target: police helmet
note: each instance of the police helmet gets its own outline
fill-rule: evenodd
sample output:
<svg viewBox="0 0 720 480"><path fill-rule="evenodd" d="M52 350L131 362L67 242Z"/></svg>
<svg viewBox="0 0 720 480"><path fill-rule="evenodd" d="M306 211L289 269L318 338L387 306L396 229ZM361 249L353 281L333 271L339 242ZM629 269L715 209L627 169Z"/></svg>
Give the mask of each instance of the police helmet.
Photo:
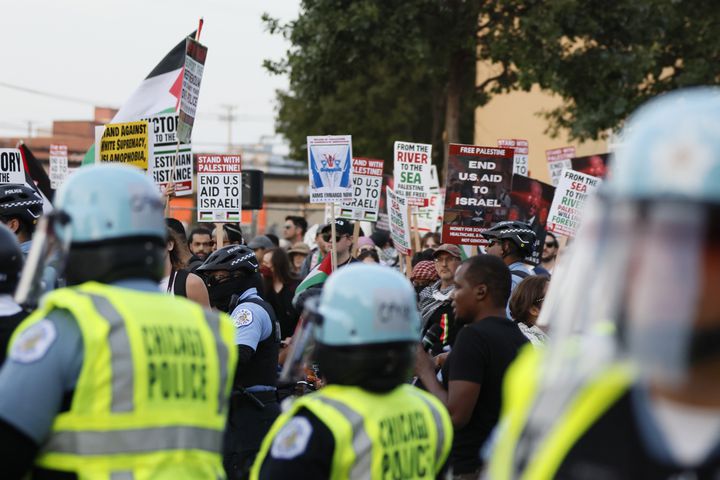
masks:
<svg viewBox="0 0 720 480"><path fill-rule="evenodd" d="M147 175L135 167L103 164L80 168L60 187L55 198L55 209L64 214L55 217L64 219L65 226L56 225L55 233L60 241L70 245L65 277L70 285L92 280L105 283L124 278L147 278L157 281L162 278L166 232L164 217L164 206L157 188Z"/></svg>
<svg viewBox="0 0 720 480"><path fill-rule="evenodd" d="M254 251L245 245L230 245L217 250L211 254L197 270L199 272L205 272L225 270L231 272L242 272L251 274L259 271L259 265Z"/></svg>
<svg viewBox="0 0 720 480"><path fill-rule="evenodd" d="M261 296L263 291L258 261L252 249L244 245L230 245L217 250L210 255L201 266L197 268L196 272L204 277L208 290L211 305L219 310L231 313L235 306L240 295L250 288L255 288ZM225 271L230 275L223 277L215 277L212 272Z"/></svg>
<svg viewBox="0 0 720 480"><path fill-rule="evenodd" d="M20 220L31 235L39 218L43 212L43 200L33 188L23 184L2 184L0 187L0 217L4 220L12 218L16 218Z"/></svg>
<svg viewBox="0 0 720 480"><path fill-rule="evenodd" d="M343 268L332 274L324 286L317 309L320 318L315 331L316 355L322 374L332 383L355 385L373 391L387 391L408 380L411 373L414 359L414 350L420 338L420 321L413 287L407 279L394 269L378 265L354 264Z"/></svg>
<svg viewBox="0 0 720 480"><path fill-rule="evenodd" d="M14 292L19 280L23 265L23 256L16 236L4 225L0 223L0 294L11 294Z"/></svg>
<svg viewBox="0 0 720 480"><path fill-rule="evenodd" d="M536 234L526 223L518 221L501 221L481 234L487 239L506 239L512 241L525 256L532 251L536 238Z"/></svg>

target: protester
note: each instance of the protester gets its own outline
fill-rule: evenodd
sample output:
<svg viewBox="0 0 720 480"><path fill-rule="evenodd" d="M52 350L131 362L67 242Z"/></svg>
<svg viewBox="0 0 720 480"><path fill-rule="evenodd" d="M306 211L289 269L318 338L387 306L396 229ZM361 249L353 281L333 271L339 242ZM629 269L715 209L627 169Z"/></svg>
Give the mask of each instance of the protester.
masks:
<svg viewBox="0 0 720 480"><path fill-rule="evenodd" d="M195 258L190 258L189 263L192 263L199 260L203 263L213 251L214 243L213 237L211 235L211 231L204 227L196 227L190 231L187 243L190 251Z"/></svg>
<svg viewBox="0 0 720 480"><path fill-rule="evenodd" d="M221 311L230 313L235 327L235 341L238 353L238 369L235 376L228 423L223 446L223 462L228 478L246 478L263 438L280 411L276 390L278 358L280 342L280 327L272 307L259 296L262 291L262 279L255 253L247 246L240 245L224 247L213 253L197 271L206 276L211 305Z"/></svg>
<svg viewBox="0 0 720 480"><path fill-rule="evenodd" d="M420 311L422 323L422 334L425 335L432 325L436 324L441 326L443 333L439 340L441 342L433 347L433 351L441 350L446 346L451 346L459 327L452 306L452 293L455 287L454 277L457 269L461 263L461 251L457 245L443 244L434 251L434 264L439 280L422 290L419 295L418 307Z"/></svg>
<svg viewBox="0 0 720 480"><path fill-rule="evenodd" d="M365 249L361 252L358 253L357 259L359 262L371 264L379 264L380 262L379 256L375 248L370 249Z"/></svg>
<svg viewBox="0 0 720 480"><path fill-rule="evenodd" d="M16 237L5 225L0 224L0 368L5 361L8 345L12 334L23 319L30 313L16 303L12 296L18 284L23 265L23 255Z"/></svg>
<svg viewBox="0 0 720 480"><path fill-rule="evenodd" d="M323 319L314 323L314 355L327 386L317 392L298 398L276 422L264 441L251 475L251 479L303 478L424 478L428 479L441 478L452 440L452 426L446 410L437 399L407 384L419 333L419 323L412 286L399 273L385 267L356 264L340 270L330 278L311 317ZM298 345L298 350L303 352L305 345Z"/></svg>
<svg viewBox="0 0 720 480"><path fill-rule="evenodd" d="M310 253L310 249L305 243L301 242L297 242L291 246L291 248L287 251L290 261L290 265L292 273L296 276L299 276L300 271L305 260Z"/></svg>
<svg viewBox="0 0 720 480"><path fill-rule="evenodd" d="M241 245L245 243L245 242L240 225L236 223L223 223L221 224L216 224L211 233L214 240L216 237L216 233L218 225L222 225L223 232L222 239L222 246L233 245ZM213 250L213 251L217 249L217 245Z"/></svg>
<svg viewBox="0 0 720 480"><path fill-rule="evenodd" d="M291 246L299 242L303 242L305 233L306 233L308 226L307 220L301 216L290 215L285 217L285 222L283 232L283 238L288 241Z"/></svg>
<svg viewBox="0 0 720 480"><path fill-rule="evenodd" d="M411 281L418 295L423 290L430 285L438 281L439 278L435 264L432 260L424 260L417 263L413 268L411 276Z"/></svg>
<svg viewBox="0 0 720 480"><path fill-rule="evenodd" d="M499 258L489 255L480 255L466 260L458 269L455 276L456 287L453 293L453 307L459 320L469 324L459 332L452 349L442 367L442 381L437 380L433 359L421 349L417 350L416 373L428 391L439 398L448 409L455 431L455 439L450 457L451 466L456 479L476 479L484 466L479 457L480 449L489 437L499 418L502 393L502 381L505 371L527 340L514 323L505 318L505 307L510 295L511 281L509 269Z"/></svg>
<svg viewBox="0 0 720 480"><path fill-rule="evenodd" d="M547 231L545 237L543 249L541 256L541 264L535 267L535 274L539 275L543 274L548 275L552 275L557 259L559 248L559 243L554 233Z"/></svg>
<svg viewBox="0 0 720 480"><path fill-rule="evenodd" d="M165 259L165 263L163 277L160 282L160 290L178 296L185 297L207 308L210 308L208 293L207 288L201 278L188 270L188 262L191 257L189 249L187 248L184 236L168 226ZM171 224L166 218L166 225Z"/></svg>
<svg viewBox="0 0 720 480"><path fill-rule="evenodd" d="M492 478L606 478L621 479L718 478L720 471L720 310L718 291L720 275L720 140L716 127L720 121L720 89L698 88L669 93L650 101L628 119L610 166L610 172L587 207L571 253L552 282L538 324L551 319L551 341L546 349L525 352L508 373L506 390L513 393L504 407L503 424L491 462Z"/></svg>
<svg viewBox="0 0 720 480"><path fill-rule="evenodd" d="M332 273L331 256L329 252L321 263L306 276L297 288L295 296L293 300L293 305L300 311L306 297L318 294L328 276ZM351 253L353 242L353 233L354 227L352 223L344 219L336 219L335 223L336 241L336 252L337 268L343 267L351 263L357 262L356 258L352 258ZM330 225L326 225L322 230L323 240L330 245L332 241L332 234Z"/></svg>
<svg viewBox="0 0 720 480"><path fill-rule="evenodd" d="M0 221L8 227L15 235L24 255L27 256L32 246L32 237L39 219L43 213L43 199L36 191L27 185L19 184L0 184ZM41 288L43 292L47 292L55 288L58 283L58 276L56 268L56 262L49 262L44 269Z"/></svg>
<svg viewBox="0 0 720 480"><path fill-rule="evenodd" d="M331 245L324 241L322 237L322 231L324 227L323 225L318 225L316 229L315 240L316 247L312 249L302 266L299 273L299 278L304 279L309 273L313 269L317 266L330 251Z"/></svg>
<svg viewBox="0 0 720 480"><path fill-rule="evenodd" d="M267 251L273 248L278 247L265 235L260 235L253 238L247 245L254 252L257 259L262 259Z"/></svg>
<svg viewBox="0 0 720 480"><path fill-rule="evenodd" d="M509 303L509 307L512 319L517 323L520 330L534 346L543 346L547 341L547 336L540 328L535 325L537 319L540 314L549 283L549 277L542 275L536 275L525 278L512 293Z"/></svg>
<svg viewBox="0 0 720 480"><path fill-rule="evenodd" d="M398 268L400 258L393 244L389 231L377 229L369 236L379 250L380 264L388 266Z"/></svg>
<svg viewBox="0 0 720 480"><path fill-rule="evenodd" d="M429 249L435 249L439 247L441 243L441 238L439 233L435 232L429 232L424 234L421 240L421 246L422 250Z"/></svg>
<svg viewBox="0 0 720 480"><path fill-rule="evenodd" d="M299 314L291 304L299 281L291 270L291 265L287 254L282 248L272 248L265 253L260 269L264 282L264 299L272 306L280 326L281 338L285 339L292 336L296 326Z"/></svg>
<svg viewBox="0 0 720 480"><path fill-rule="evenodd" d="M81 478L216 478L222 467L218 451L227 414L229 389L236 363L230 318L204 310L192 301L159 293L156 285L162 276L166 229L163 219L163 203L153 182L145 173L127 166L105 165L79 168L62 184L55 197L55 210L47 216L40 238L58 246L68 245L65 278L71 287L56 290L44 296L41 307L21 323L13 337L6 362L0 372L0 444L9 446L0 450L3 478ZM48 258L35 255L48 247L38 240L27 258L40 263L28 266L28 271L37 272ZM170 382L169 373L183 371L191 384Z"/></svg>
<svg viewBox="0 0 720 480"><path fill-rule="evenodd" d="M533 253L533 247L536 237L535 232L525 223L517 221L501 221L481 234L490 241L486 249L486 253L501 258L509 268L512 276L512 289L514 290L523 279L533 274L530 268L523 262L523 258Z"/></svg>
<svg viewBox="0 0 720 480"><path fill-rule="evenodd" d="M278 237L278 236L272 233L265 233L267 234L265 236L269 239L272 244L272 247L275 247L287 248L291 245L287 242L284 238L283 240L286 244L286 246L284 247L280 244L282 243Z"/></svg>

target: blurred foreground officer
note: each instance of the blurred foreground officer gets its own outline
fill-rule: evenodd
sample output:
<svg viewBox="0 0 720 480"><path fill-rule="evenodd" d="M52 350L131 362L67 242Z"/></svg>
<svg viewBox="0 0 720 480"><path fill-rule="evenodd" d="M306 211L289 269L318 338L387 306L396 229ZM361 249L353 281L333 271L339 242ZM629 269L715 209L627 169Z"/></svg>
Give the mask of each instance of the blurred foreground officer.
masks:
<svg viewBox="0 0 720 480"><path fill-rule="evenodd" d="M551 319L552 336L542 364L531 358L537 350L518 360L508 375L506 387L508 401L491 464L491 478L564 479L720 479L720 89L699 89L674 92L651 102L631 118L611 167L613 171L586 212L568 267L553 282L541 316Z"/></svg>
<svg viewBox="0 0 720 480"><path fill-rule="evenodd" d="M449 416L443 405L431 395L407 384L412 370L420 327L413 287L400 273L377 265L360 264L346 267L333 274L326 283L316 310L297 333L291 354L292 362L306 347L304 339L313 338L316 343L314 355L327 386L316 393L298 398L275 423L265 439L250 478L336 479L383 478L435 478L443 468L452 444L452 427Z"/></svg>
<svg viewBox="0 0 720 480"><path fill-rule="evenodd" d="M159 293L156 286L162 274L165 234L163 206L154 184L140 171L130 167L96 166L81 168L58 190L54 212L40 220L17 294L19 300L32 293L31 276L41 271L51 244L69 247L60 254L67 261L66 276L69 286L44 296L38 309L19 326L12 339L6 363L0 373L0 466L3 478L19 478L32 468L32 478L111 480L223 478L220 451L229 394L236 361L231 320L205 310L192 301Z"/></svg>
<svg viewBox="0 0 720 480"><path fill-rule="evenodd" d="M238 370L235 376L229 416L223 447L223 461L228 477L232 479L246 479L263 439L280 412L276 387L280 341L280 327L272 307L260 297L259 292L263 289L257 257L250 247L243 245L233 245L215 250L196 271L206 277L211 305L215 308L229 313L235 327L234 341L238 354Z"/></svg>
<svg viewBox="0 0 720 480"><path fill-rule="evenodd" d="M0 368L5 361L7 348L12 333L24 318L28 316L28 311L23 308L15 302L12 296L17 286L23 265L23 255L16 237L10 229L0 223Z"/></svg>

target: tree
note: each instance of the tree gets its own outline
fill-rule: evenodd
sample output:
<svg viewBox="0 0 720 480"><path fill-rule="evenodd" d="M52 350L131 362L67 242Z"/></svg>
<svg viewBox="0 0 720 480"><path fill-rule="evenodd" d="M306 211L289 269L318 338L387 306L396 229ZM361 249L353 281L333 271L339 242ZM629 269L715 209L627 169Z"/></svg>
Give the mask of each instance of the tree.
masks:
<svg viewBox="0 0 720 480"><path fill-rule="evenodd" d="M626 0L610 2L598 0L562 0L549 2L538 0L500 1L495 4L495 16L513 20L493 23L493 33L484 39L484 57L516 73L516 83L495 89L529 89L534 84L560 95L564 101L561 106L544 114L550 122L550 133L557 134L560 129L567 130L572 139L581 140L603 137L611 129L617 128L628 115L647 99L670 90L694 85L717 84L720 79L720 69L715 65L720 53L720 37L716 34L720 11L716 3L696 0Z"/></svg>
<svg viewBox="0 0 720 480"><path fill-rule="evenodd" d="M279 61L266 61L265 66L271 73L289 73L289 91L278 92L277 130L289 139L293 156L304 157L306 134L352 133L355 154L389 159L393 140L433 142L435 161L440 158L448 141L472 142L473 115L475 104L475 38L479 5L461 0L303 0L299 19L283 25L266 15L264 19L270 32L284 35L291 43L287 56Z"/></svg>

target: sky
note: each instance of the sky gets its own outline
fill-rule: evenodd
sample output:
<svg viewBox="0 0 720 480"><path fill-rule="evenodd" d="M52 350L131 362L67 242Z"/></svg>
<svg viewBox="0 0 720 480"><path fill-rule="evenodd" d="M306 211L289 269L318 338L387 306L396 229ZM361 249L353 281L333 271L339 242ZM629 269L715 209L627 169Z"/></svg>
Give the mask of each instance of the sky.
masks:
<svg viewBox="0 0 720 480"><path fill-rule="evenodd" d="M228 122L217 117L227 113L226 105L234 106L233 143L251 143L274 133L275 90L287 88L287 77L271 75L262 68L263 59L280 60L290 45L281 36L268 34L260 17L265 12L286 22L298 16L300 0L271 0L264 2L245 0L125 0L118 2L103 0L24 0L2 3L4 47L1 55L3 66L0 70L0 136L27 136L30 121L35 135L48 135L53 120L92 120L93 104L120 107L158 62L181 40L196 28L200 16L205 19L200 41L209 48L198 105L198 114L193 133L193 146L207 151L223 149L228 142ZM68 101L22 92L5 84L81 100Z"/></svg>

